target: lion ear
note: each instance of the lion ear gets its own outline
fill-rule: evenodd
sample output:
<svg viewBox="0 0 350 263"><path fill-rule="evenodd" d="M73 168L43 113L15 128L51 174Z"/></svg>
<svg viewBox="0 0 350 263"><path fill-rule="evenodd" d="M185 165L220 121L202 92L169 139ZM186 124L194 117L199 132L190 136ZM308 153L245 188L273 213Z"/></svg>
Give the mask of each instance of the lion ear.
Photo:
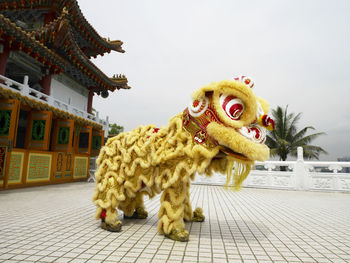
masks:
<svg viewBox="0 0 350 263"><path fill-rule="evenodd" d="M201 98L205 97L205 92L203 89L199 89L192 93L192 97L191 95L193 101L203 99Z"/></svg>
<svg viewBox="0 0 350 263"><path fill-rule="evenodd" d="M188 108L189 112L190 115L194 117L198 117L203 114L207 109L209 105L209 101L208 97L205 96L200 99L196 99L192 101Z"/></svg>
<svg viewBox="0 0 350 263"><path fill-rule="evenodd" d="M203 99L206 95L211 93L215 90L217 86L217 82L214 82L208 85L204 86L197 90L192 93L192 99L195 100L199 100Z"/></svg>

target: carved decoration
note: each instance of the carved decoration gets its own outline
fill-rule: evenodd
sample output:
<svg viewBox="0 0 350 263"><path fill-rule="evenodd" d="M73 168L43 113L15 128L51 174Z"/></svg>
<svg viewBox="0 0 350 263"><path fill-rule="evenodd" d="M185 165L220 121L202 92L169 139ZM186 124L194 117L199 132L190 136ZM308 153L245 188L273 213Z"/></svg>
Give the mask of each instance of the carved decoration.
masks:
<svg viewBox="0 0 350 263"><path fill-rule="evenodd" d="M321 189L331 189L332 187L332 179L330 178L314 178L313 183L314 188Z"/></svg>

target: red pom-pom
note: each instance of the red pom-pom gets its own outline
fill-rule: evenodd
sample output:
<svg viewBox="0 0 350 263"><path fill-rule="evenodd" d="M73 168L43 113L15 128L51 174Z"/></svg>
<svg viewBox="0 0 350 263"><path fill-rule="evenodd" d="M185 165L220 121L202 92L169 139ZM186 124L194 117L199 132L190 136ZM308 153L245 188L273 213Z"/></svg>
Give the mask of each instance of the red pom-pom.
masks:
<svg viewBox="0 0 350 263"><path fill-rule="evenodd" d="M275 122L274 121L270 116L266 115L261 115L259 119L259 123L263 126L268 130L274 130L275 126Z"/></svg>
<svg viewBox="0 0 350 263"><path fill-rule="evenodd" d="M101 220L105 220L106 216L106 210L103 210L100 215Z"/></svg>

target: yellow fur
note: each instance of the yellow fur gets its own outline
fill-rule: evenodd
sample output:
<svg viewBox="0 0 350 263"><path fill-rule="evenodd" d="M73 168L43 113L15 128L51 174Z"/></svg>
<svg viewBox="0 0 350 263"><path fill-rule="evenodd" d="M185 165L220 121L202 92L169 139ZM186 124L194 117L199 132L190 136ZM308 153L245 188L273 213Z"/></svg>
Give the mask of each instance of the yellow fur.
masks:
<svg viewBox="0 0 350 263"><path fill-rule="evenodd" d="M239 128L252 122L256 118L257 104L257 98L254 94L250 88L239 82L233 81L226 80L218 82L214 82L209 85L203 87L192 94L192 99L200 99L204 97L206 92L213 92L213 103L215 107L217 113L221 121L226 124L230 126L235 128ZM240 120L235 121L227 118L225 113L219 104L219 95L225 93L234 95L242 100L245 104L246 108Z"/></svg>
<svg viewBox="0 0 350 263"><path fill-rule="evenodd" d="M232 129L223 126L215 122L211 122L207 127L208 134L213 137L218 139L219 144L227 147L234 150L235 152L243 154L251 160L266 161L269 157L269 149L266 145L262 144L256 144L242 136L236 132L232 131Z"/></svg>
<svg viewBox="0 0 350 263"><path fill-rule="evenodd" d="M97 181L93 201L99 208L96 212L96 218L99 219L103 208L107 213L106 222L115 220L117 213L116 207L122 209L127 216L131 216L140 203L132 203L132 199L147 192L137 192L141 189L142 181L151 191L151 197L165 190L161 199L162 203L159 215L159 232L169 234L173 227L183 227L182 214L186 209L186 217L190 220L192 216L192 210L188 199L190 180L194 178L196 172L204 173L213 157L219 152L219 147L208 149L194 143L191 136L182 129L182 117L178 115L170 120L168 127L160 129L157 133L153 133L155 125L141 126L137 129L127 133L123 133L107 141L106 145L102 148L98 160L97 158L98 169L95 175ZM183 185L188 185L181 191L172 188L175 186L179 187ZM185 200L188 200L184 208L178 210L178 206L183 206ZM218 166L213 170L221 170Z"/></svg>
<svg viewBox="0 0 350 263"><path fill-rule="evenodd" d="M269 150L265 145L253 142L238 133L237 129L250 124L256 120L259 100L264 111L268 109L268 104L263 100L258 99L250 89L241 83L234 81L222 81L213 83L202 88L193 94L194 100L209 96L211 109L217 114L218 121L213 121L208 115L192 120L185 112L170 119L168 126L158 129L153 125L141 126L133 131L122 133L115 137L108 140L106 144L102 149L97 160L98 168L95 175L96 179L96 185L93 200L97 207L95 218L100 219L102 213L106 213L103 227L109 226L115 226L116 231L120 230L121 223L118 219L117 209L123 210L126 216L131 216L141 208L144 208L143 195L147 194L151 197L163 191L161 198L161 206L158 214L159 220L158 228L159 232L177 240L183 241L188 240L188 233L184 228L184 220L193 220L193 213L189 197L190 181L194 179L196 173L210 175L214 172L227 173L227 187L231 181L233 190L239 190L243 181L248 175L254 160L266 160L269 156ZM223 93L233 95L241 99L245 105L244 112L239 120L233 120L227 117L219 102L219 96ZM201 131L204 133L204 142L199 142L195 140L196 133ZM205 220L200 209L196 209L196 220ZM198 121L212 121L204 127ZM229 153L230 149L236 153ZM184 121L189 121L185 126Z"/></svg>

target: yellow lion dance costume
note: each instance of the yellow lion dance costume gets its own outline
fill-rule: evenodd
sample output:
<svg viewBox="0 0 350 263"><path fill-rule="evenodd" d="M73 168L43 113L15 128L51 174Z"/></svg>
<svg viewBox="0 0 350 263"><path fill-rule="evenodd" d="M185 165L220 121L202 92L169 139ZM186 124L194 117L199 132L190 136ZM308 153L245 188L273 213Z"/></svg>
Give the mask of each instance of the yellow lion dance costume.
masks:
<svg viewBox="0 0 350 263"><path fill-rule="evenodd" d="M273 121L267 116L268 108L267 102L255 96L252 90L254 83L250 78L242 76L232 81L225 81L215 82L194 92L191 105L181 113L170 119L168 126L159 129L152 125L141 126L130 132L126 132L108 140L106 144L102 149L97 160L98 168L95 175L96 179L96 187L93 200L97 207L96 218L102 220L101 227L109 231L120 231L122 224L118 219L117 209L123 210L125 217L140 218L147 218L142 196L147 195L151 198L162 191L158 231L171 239L188 242L189 234L185 229L184 221L204 221L204 216L200 207L193 212L190 201L190 180L194 179L196 173L210 175L214 172L227 173L227 187L232 179L232 187L236 190L240 189L242 183L249 173L254 160L264 161L269 158L269 149L264 143L267 129L273 128Z"/></svg>

